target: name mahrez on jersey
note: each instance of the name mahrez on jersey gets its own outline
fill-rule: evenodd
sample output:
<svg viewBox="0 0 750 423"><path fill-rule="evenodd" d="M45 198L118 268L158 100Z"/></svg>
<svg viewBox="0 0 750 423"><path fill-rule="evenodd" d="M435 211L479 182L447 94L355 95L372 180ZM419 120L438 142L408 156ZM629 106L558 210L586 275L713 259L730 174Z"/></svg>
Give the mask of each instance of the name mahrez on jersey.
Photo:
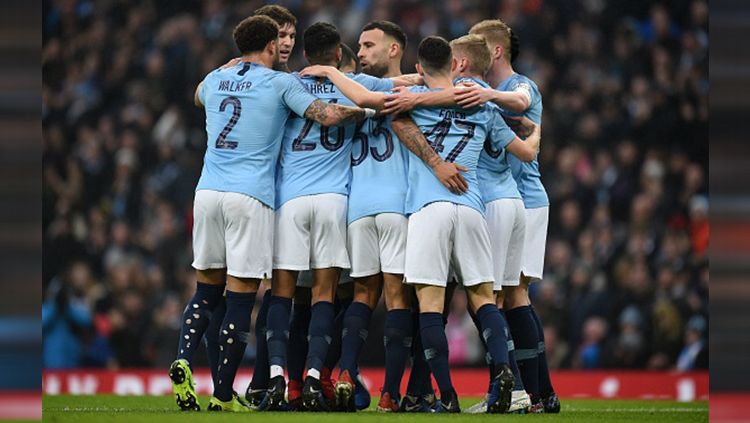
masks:
<svg viewBox="0 0 750 423"><path fill-rule="evenodd" d="M458 111L444 109L440 109L440 117L454 119L452 118L462 119L466 119L466 114L462 112Z"/></svg>
<svg viewBox="0 0 750 423"><path fill-rule="evenodd" d="M315 83L309 83L305 85L307 85L310 93L315 94L323 94L336 93L335 85L331 83L321 83L323 84Z"/></svg>
<svg viewBox="0 0 750 423"><path fill-rule="evenodd" d="M218 90L220 91L235 92L248 91L252 85L252 81L245 81L239 82L227 80L220 80Z"/></svg>

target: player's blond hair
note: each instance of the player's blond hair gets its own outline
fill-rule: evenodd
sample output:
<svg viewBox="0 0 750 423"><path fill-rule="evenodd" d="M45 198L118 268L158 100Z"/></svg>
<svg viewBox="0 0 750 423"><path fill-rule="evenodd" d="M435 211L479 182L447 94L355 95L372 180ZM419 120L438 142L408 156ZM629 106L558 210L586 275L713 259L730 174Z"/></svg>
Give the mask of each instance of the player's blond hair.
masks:
<svg viewBox="0 0 750 423"><path fill-rule="evenodd" d="M450 43L454 57L458 57L463 54L469 57L469 71L474 74L484 76L490 68L492 60L490 50L485 39L482 35L474 34L469 34L455 39Z"/></svg>
<svg viewBox="0 0 750 423"><path fill-rule="evenodd" d="M468 34L475 34L484 36L491 50L496 45L500 45L503 49L503 55L510 63L511 57L511 29L506 23L499 19L492 20L484 20L472 26Z"/></svg>

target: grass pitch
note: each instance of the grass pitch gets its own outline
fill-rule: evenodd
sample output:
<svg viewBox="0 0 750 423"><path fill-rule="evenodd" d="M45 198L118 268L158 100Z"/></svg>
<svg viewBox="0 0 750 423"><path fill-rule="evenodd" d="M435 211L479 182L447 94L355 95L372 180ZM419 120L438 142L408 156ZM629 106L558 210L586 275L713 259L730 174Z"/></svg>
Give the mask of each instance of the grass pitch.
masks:
<svg viewBox="0 0 750 423"><path fill-rule="evenodd" d="M375 412L376 399L369 409L355 414L343 413L255 413L239 414L198 412L194 413L177 411L172 397L100 396L44 396L43 401L43 420L51 422L74 422L78 423L99 422L115 423L120 422L180 423L201 422L236 422L260 419L265 423L329 422L334 423L369 423L392 422L396 423L431 422L475 422L520 421L569 422L583 423L590 422L636 422L640 423L657 422L708 422L708 402L677 403L672 401L626 400L562 400L562 413L555 415L477 415L463 414L457 415L437 414L383 414ZM462 408L467 408L479 400L478 398L466 398L461 401ZM201 404L204 410L208 403L208 397L201 397Z"/></svg>

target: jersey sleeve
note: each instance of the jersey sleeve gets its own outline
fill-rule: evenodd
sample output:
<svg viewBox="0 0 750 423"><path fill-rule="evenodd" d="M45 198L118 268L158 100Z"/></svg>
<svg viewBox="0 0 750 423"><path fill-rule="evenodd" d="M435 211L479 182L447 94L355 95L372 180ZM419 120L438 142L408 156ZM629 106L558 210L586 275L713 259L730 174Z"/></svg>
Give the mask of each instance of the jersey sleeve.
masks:
<svg viewBox="0 0 750 423"><path fill-rule="evenodd" d="M379 92L386 92L391 90L394 86L393 81L387 78L379 78L364 74L355 74L352 79L362 85L370 91Z"/></svg>
<svg viewBox="0 0 750 423"><path fill-rule="evenodd" d="M308 107L318 98L309 92L299 78L289 74L281 73L274 80L274 85L282 100L287 107L293 111L299 116L303 116Z"/></svg>
<svg viewBox="0 0 750 423"><path fill-rule="evenodd" d="M505 122L503 118L499 107L490 107L491 118L489 132L490 141L495 148L499 149L503 149L509 145L516 137L516 135Z"/></svg>
<svg viewBox="0 0 750 423"><path fill-rule="evenodd" d="M531 103L533 94L533 90L530 83L526 81L519 79L515 79L517 80L512 81L508 88L509 91L518 92L524 94L527 98L530 105Z"/></svg>

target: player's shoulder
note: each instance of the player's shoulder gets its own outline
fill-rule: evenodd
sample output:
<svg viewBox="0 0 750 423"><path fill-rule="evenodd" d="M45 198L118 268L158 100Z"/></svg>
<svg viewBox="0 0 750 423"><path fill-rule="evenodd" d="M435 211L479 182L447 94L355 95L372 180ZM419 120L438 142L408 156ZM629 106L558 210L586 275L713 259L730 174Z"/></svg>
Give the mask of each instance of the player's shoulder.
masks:
<svg viewBox="0 0 750 423"><path fill-rule="evenodd" d="M384 78L379 78L374 76L363 73L359 73L357 74L349 72L345 73L345 75L349 78L355 81L360 83L371 82L378 82L382 80Z"/></svg>
<svg viewBox="0 0 750 423"><path fill-rule="evenodd" d="M520 87L526 87L533 91L538 92L538 88L536 84L532 79L527 76L523 74L515 73L511 78L509 85L509 89L514 89Z"/></svg>
<svg viewBox="0 0 750 423"><path fill-rule="evenodd" d="M407 87L408 90L415 93L420 93L434 91L425 85L412 85Z"/></svg>
<svg viewBox="0 0 750 423"><path fill-rule="evenodd" d="M289 73L280 71L269 70L268 78L279 92L282 90L291 86L299 86L306 90L305 82L310 78L314 79L314 77L301 77L298 72Z"/></svg>
<svg viewBox="0 0 750 423"><path fill-rule="evenodd" d="M230 79L234 80L253 79L268 77L272 77L276 72L264 66L255 63L247 62L241 62L233 66L216 68L206 75L205 79Z"/></svg>
<svg viewBox="0 0 750 423"><path fill-rule="evenodd" d="M486 82L481 79L473 77L467 76L459 76L454 79L453 82L454 85L458 85L462 83L471 83L480 85L484 87L488 87L489 86Z"/></svg>

